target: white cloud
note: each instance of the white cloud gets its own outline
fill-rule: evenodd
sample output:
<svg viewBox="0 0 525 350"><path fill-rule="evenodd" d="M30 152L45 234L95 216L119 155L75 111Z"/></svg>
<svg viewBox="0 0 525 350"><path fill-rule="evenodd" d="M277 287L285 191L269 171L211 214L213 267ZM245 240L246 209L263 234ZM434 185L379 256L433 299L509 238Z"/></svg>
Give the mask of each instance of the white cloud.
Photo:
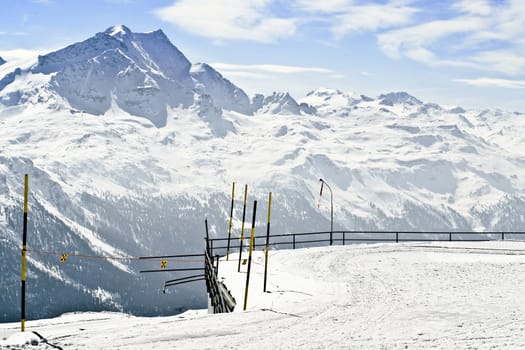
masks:
<svg viewBox="0 0 525 350"><path fill-rule="evenodd" d="M172 23L185 30L194 34L210 38L230 40L235 39L265 42L273 42L281 38L293 36L296 30L296 18L282 18L273 16L268 8L272 1L268 0L226 0L222 1L204 0L182 0L175 2L170 6L154 10L155 14L162 20Z"/></svg>
<svg viewBox="0 0 525 350"><path fill-rule="evenodd" d="M462 12L470 14L486 16L491 14L492 8L489 0L462 0L452 5L454 6L452 7Z"/></svg>
<svg viewBox="0 0 525 350"><path fill-rule="evenodd" d="M388 56L398 58L404 50L427 50L426 55L428 58L430 50L424 48L441 39L460 33L468 33L483 28L483 19L472 17L461 17L448 20L436 20L413 26L400 29L394 30L378 35L378 42L380 47Z"/></svg>
<svg viewBox="0 0 525 350"><path fill-rule="evenodd" d="M216 69L221 70L233 71L237 70L244 71L260 71L265 72L285 74L298 73L333 73L335 72L327 68L315 67L294 66L280 65L263 64L249 65L233 64L223 63L214 63L209 64Z"/></svg>
<svg viewBox="0 0 525 350"><path fill-rule="evenodd" d="M446 66L467 68L509 74L520 74L525 73L525 57L521 54L525 48L525 41L523 37L525 30L525 2L516 0L498 3L485 0L462 0L452 4L452 9L459 11L459 15L446 19L434 20L403 28L385 32L378 35L378 43L381 50L387 55L393 58L407 57L413 60L433 66Z"/></svg>
<svg viewBox="0 0 525 350"><path fill-rule="evenodd" d="M329 13L340 12L346 10L353 4L354 0L325 0L321 1L317 0L296 0L294 6L303 11L318 13Z"/></svg>
<svg viewBox="0 0 525 350"><path fill-rule="evenodd" d="M523 15L525 12L525 2L522 0L510 0L507 6L503 6L493 13L494 23L492 30L495 34L499 36L504 40L518 40L523 38L523 34L525 31L525 16Z"/></svg>
<svg viewBox="0 0 525 350"><path fill-rule="evenodd" d="M221 74L225 76L232 77L252 78L261 79L267 78L268 76L264 74L252 72L244 71L235 71L221 70Z"/></svg>
<svg viewBox="0 0 525 350"><path fill-rule="evenodd" d="M362 31L376 31L380 29L390 28L400 26L409 23L412 19L413 15L419 11L415 8L407 6L402 6L392 3L382 4L358 6L351 6L343 14L337 14L334 19L334 23L332 30L337 38L341 38L350 33Z"/></svg>
<svg viewBox="0 0 525 350"><path fill-rule="evenodd" d="M10 32L0 31L0 36L24 36L28 34L24 32Z"/></svg>
<svg viewBox="0 0 525 350"><path fill-rule="evenodd" d="M294 36L300 25L308 25L314 23L322 23L327 24L330 31L339 39L355 32L372 31L400 26L411 22L413 15L420 10L407 4L414 0L390 0L385 3L372 2L364 5L352 0L292 0L288 2L283 2L276 0L227 0L223 1L201 0L178 0L169 6L157 9L153 11L156 16L163 20L173 24L188 32L213 39L220 43L223 40L246 40L264 42L274 42L280 39ZM280 8L285 15L276 15L276 8Z"/></svg>
<svg viewBox="0 0 525 350"><path fill-rule="evenodd" d="M508 74L517 74L525 72L525 56L508 50L499 50L495 51L484 51L472 56L471 59L474 62L478 63L482 66L488 67L492 70Z"/></svg>
<svg viewBox="0 0 525 350"><path fill-rule="evenodd" d="M408 23L412 21L413 15L419 11L417 8L407 5L411 2L407 0L391 0L384 3L376 3L372 1L368 4L357 3L357 1L349 0L327 0L323 1L313 0L295 0L293 7L299 12L304 12L317 15L313 20L328 23L331 31L338 40L349 34L357 32L372 31L400 26Z"/></svg>
<svg viewBox="0 0 525 350"><path fill-rule="evenodd" d="M475 79L456 79L455 81L473 86L482 87L495 87L500 88L521 89L525 89L525 80L513 80L494 78L483 77Z"/></svg>
<svg viewBox="0 0 525 350"><path fill-rule="evenodd" d="M221 2L208 0L176 0L172 5L153 11L158 17L194 34L210 38L214 43L219 45L228 40L242 40L262 42L274 42L291 37L304 28L331 32L336 39L342 39L350 34L366 32L376 34L379 49L391 58L406 58L432 66L463 68L509 74L525 74L525 61L522 54L525 50L525 0L494 1L490 0L455 0L437 15L432 12L438 5L432 4L425 10L425 2L414 0L293 0L286 2L275 0L226 0ZM257 68L252 67L245 69L235 69L250 72ZM284 73L274 66L273 72ZM267 66L265 71L273 71ZM290 72L289 66L284 72Z"/></svg>

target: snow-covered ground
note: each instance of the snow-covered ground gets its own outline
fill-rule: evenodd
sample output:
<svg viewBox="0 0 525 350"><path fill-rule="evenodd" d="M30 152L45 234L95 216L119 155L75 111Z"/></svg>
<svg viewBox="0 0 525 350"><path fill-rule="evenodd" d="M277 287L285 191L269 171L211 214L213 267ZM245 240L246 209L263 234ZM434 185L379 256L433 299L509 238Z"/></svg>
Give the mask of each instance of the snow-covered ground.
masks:
<svg viewBox="0 0 525 350"><path fill-rule="evenodd" d="M145 318L113 313L91 313L69 314L53 319L28 321L26 334L18 333L18 323L0 324L0 347L22 348L32 337L38 344L27 348L51 348L30 331L37 331L50 343L66 349L97 349L238 348L248 349L281 348L295 349L300 348L404 349L439 348L523 348L525 344L525 242L500 241L496 242L448 242L357 245L340 247L271 251L269 262L268 293L261 293L264 256L260 251L254 253L247 312L242 311L245 272L237 273L236 254L230 256L230 261L220 261L220 274L235 296L238 306L233 314L209 315L204 309L169 317Z"/></svg>

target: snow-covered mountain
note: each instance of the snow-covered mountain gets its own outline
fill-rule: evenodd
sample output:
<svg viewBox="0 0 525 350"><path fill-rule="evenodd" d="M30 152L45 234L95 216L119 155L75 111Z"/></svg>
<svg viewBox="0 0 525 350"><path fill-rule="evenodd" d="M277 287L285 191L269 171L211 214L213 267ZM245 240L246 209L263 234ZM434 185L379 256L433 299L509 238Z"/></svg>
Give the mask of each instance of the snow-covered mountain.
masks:
<svg viewBox="0 0 525 350"><path fill-rule="evenodd" d="M0 279L7 292L0 295L0 320L15 320L18 314L19 265L22 211L23 173L30 175L29 249L87 255L122 256L159 255L203 250L204 218L208 218L211 234L224 236L227 231L232 180L237 182L233 236L240 236L243 183L249 184L249 201L259 199L258 213L264 213L268 191L273 191L272 232L327 230L330 226L329 198L324 197L318 209L319 178L323 178L334 189L335 229L456 230L525 230L525 187L524 114L492 110L472 110L423 102L404 92L384 94L375 98L324 88L313 91L298 101L285 92L250 98L206 63L192 65L161 31L135 33L123 26L115 26L86 40L38 57L32 63L18 65L10 60L0 67L0 223L0 262L4 267ZM63 264L56 255L29 252L28 318L53 315L68 310L112 309L143 314L172 313L181 308L205 306L204 287L187 286L177 289L175 294L161 295L162 281L174 275L139 275L139 269L159 267L154 263L69 257ZM258 214L257 231L265 232L264 215ZM60 294L60 300L41 306L42 298L52 298Z"/></svg>
<svg viewBox="0 0 525 350"><path fill-rule="evenodd" d="M209 95L218 107L223 109L235 111L248 115L252 114L253 110L249 98L244 91L236 86L226 79L218 72L206 63L196 63L191 68L190 73L194 81L196 91L200 94L205 94Z"/></svg>
<svg viewBox="0 0 525 350"><path fill-rule="evenodd" d="M405 92L394 92L386 94L382 94L377 98L381 101L379 102L381 105L392 106L397 104L401 104L412 106L419 106L423 104L421 101Z"/></svg>
<svg viewBox="0 0 525 350"><path fill-rule="evenodd" d="M53 101L53 108L69 107L81 112L102 116L114 106L130 114L146 118L159 128L166 124L167 108L192 106L194 99L194 93L208 94L217 102L218 107L250 114L251 110L248 96L239 88L234 85L209 66L204 64L192 66L185 56L172 44L161 30L145 33L134 33L126 26L114 26L84 41L73 44L63 49L38 57L37 63L25 69L19 67L6 75L0 82L0 88L4 105L19 105L31 101L36 95L37 101ZM39 83L32 84L37 78ZM15 79L20 82L13 85Z"/></svg>
<svg viewBox="0 0 525 350"><path fill-rule="evenodd" d="M1 57L0 58L0 65L4 64L5 63L7 62Z"/></svg>
<svg viewBox="0 0 525 350"><path fill-rule="evenodd" d="M259 94L255 95L252 101L253 109L260 114L271 114L288 115L315 114L315 110L310 105L303 103L299 104L289 93L281 92L275 92L271 95L266 97Z"/></svg>

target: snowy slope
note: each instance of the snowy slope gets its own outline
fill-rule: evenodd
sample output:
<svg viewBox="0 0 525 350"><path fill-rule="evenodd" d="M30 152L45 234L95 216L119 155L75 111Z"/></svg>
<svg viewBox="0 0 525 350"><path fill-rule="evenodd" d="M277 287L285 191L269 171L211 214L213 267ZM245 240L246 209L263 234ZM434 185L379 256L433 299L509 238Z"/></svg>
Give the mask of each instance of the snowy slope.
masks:
<svg viewBox="0 0 525 350"><path fill-rule="evenodd" d="M242 312L243 294L246 272L237 273L235 261L220 261L220 274L236 295L238 309L232 314L207 315L205 310L191 311L177 316L146 318L110 313L87 313L67 314L57 318L29 322L26 334L18 333L18 323L0 325L0 346L16 346L34 338L34 349L50 349L30 331L37 331L51 344L64 348L107 349L181 348L188 349L259 349L272 347L282 349L392 349L523 348L525 341L523 329L525 301L522 291L525 286L525 244L517 242L463 243L424 243L357 245L349 247L317 248L292 251L271 251L269 263L268 293L262 293L263 253L255 253L248 300L248 311Z"/></svg>
<svg viewBox="0 0 525 350"><path fill-rule="evenodd" d="M90 255L114 255L128 257L202 251L203 219L208 218L211 236L225 236L228 226L231 184L235 180L234 237L240 234L243 184L249 184L249 202L259 199L258 228L262 232L268 191L273 191L273 232L327 230L330 226L329 198L326 191L318 208L320 177L334 189L334 229L447 230L525 230L525 187L524 114L493 110L468 110L427 103L403 92L382 94L376 98L324 88L312 92L299 101L288 94L259 95L247 102L245 94L205 63L192 65L161 31L135 33L123 26L115 26L86 40L30 61L9 59L0 68L0 200L0 263L6 267L1 276L7 292L0 295L0 320L14 320L17 316L23 173L30 174L29 248ZM168 313L205 304L204 291L194 296L192 288L182 288L174 301L157 298L164 276L157 276L154 284L136 273L138 267L125 260L120 265L111 260L83 261L61 264L56 256L32 254L29 263L31 305L38 305L41 290L64 293L63 304L52 303L41 309L33 307L29 318L55 315L68 310L113 310L145 315ZM251 218L251 204L246 217Z"/></svg>

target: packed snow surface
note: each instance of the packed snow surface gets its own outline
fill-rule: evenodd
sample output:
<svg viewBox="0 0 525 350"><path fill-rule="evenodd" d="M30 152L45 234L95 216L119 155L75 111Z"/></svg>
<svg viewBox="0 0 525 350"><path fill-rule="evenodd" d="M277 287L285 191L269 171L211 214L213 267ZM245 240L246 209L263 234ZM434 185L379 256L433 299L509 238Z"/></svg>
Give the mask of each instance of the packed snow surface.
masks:
<svg viewBox="0 0 525 350"><path fill-rule="evenodd" d="M523 348L525 344L525 272L525 242L494 241L490 242L448 242L359 245L276 251L270 251L269 258L268 293L262 293L264 255L258 251L254 253L247 311L242 311L246 264L238 274L236 256L220 262L220 275L236 297L237 305L235 313L212 315L203 310L191 311L176 316L144 318L115 313L86 313L66 314L57 318L27 322L28 332L21 334L16 323L0 324L0 347L23 348L25 342L34 341L34 349L52 348L30 331L36 331L50 343L64 348L101 349L143 349L147 348L222 349L226 348L261 349L269 347L291 349L305 348L320 349L349 348L355 349L488 348Z"/></svg>

